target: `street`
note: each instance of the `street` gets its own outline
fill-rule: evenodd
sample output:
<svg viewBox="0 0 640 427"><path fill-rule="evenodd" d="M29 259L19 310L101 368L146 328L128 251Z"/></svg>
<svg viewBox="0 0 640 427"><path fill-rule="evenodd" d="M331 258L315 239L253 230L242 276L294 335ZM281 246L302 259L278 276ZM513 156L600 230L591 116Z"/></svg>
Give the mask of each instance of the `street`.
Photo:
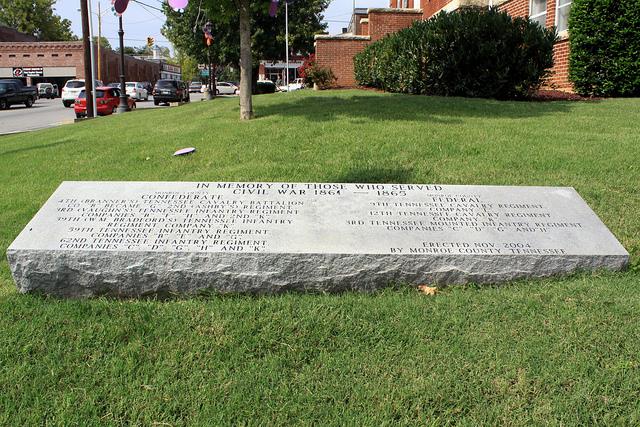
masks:
<svg viewBox="0 0 640 427"><path fill-rule="evenodd" d="M0 135L5 134L29 131L39 129L57 126L63 124L74 123L75 115L73 108L65 108L60 98L55 99L38 99L31 108L27 108L23 105L14 105L8 110L4 110L0 111ZM150 95L149 101L140 101L136 102L137 109L150 108L171 108L163 105L154 106L153 99ZM202 99L204 95L200 93L190 93L191 102L198 102Z"/></svg>

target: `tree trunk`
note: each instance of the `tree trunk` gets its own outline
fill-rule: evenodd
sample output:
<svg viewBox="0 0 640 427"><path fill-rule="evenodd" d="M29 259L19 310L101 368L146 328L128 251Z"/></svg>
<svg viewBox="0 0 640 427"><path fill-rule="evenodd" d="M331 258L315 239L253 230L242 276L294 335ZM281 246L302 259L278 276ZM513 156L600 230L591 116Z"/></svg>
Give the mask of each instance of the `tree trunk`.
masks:
<svg viewBox="0 0 640 427"><path fill-rule="evenodd" d="M252 62L251 39L250 16L250 0L240 0L239 15L240 49L240 116L241 120L248 120L253 118L252 97Z"/></svg>

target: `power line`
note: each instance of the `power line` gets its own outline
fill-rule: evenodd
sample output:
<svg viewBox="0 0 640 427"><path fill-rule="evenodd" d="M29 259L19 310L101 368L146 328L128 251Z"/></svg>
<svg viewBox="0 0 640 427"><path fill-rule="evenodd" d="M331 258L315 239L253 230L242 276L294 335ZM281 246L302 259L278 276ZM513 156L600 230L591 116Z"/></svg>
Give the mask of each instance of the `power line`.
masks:
<svg viewBox="0 0 640 427"><path fill-rule="evenodd" d="M138 0L131 0L134 2L141 5L146 6L152 9L154 9L160 12L165 12L161 9L156 7L142 2Z"/></svg>
<svg viewBox="0 0 640 427"><path fill-rule="evenodd" d="M148 40L144 39L138 39L124 38L125 41L132 41L141 42L145 42ZM165 39L157 39L153 34L155 41L163 43L168 43L170 44L171 42ZM119 38L113 37L109 37L101 36L104 38L110 40L119 40Z"/></svg>
<svg viewBox="0 0 640 427"><path fill-rule="evenodd" d="M327 17L325 18L329 19L336 18L344 16L351 16L352 14L352 12L346 12L348 13L344 13Z"/></svg>
<svg viewBox="0 0 640 427"><path fill-rule="evenodd" d="M152 21L154 21L160 19L160 18L154 16L153 18L148 19L140 21L132 22L126 22L127 26L140 24L142 23L146 23Z"/></svg>

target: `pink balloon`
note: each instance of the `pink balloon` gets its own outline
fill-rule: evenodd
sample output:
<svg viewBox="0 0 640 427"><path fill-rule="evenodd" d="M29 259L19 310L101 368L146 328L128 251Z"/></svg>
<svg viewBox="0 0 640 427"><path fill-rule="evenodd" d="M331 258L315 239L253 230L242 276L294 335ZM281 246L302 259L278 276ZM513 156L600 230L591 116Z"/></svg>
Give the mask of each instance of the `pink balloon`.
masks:
<svg viewBox="0 0 640 427"><path fill-rule="evenodd" d="M188 0L168 0L169 5L172 9L177 10L184 9L188 4Z"/></svg>

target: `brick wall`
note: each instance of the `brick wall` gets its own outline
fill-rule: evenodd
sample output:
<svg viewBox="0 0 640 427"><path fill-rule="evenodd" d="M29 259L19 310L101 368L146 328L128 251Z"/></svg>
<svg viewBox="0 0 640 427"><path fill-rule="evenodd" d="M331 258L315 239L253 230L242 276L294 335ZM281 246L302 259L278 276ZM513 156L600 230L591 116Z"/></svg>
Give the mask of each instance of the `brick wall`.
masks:
<svg viewBox="0 0 640 427"><path fill-rule="evenodd" d="M153 83L160 78L160 66L159 64L130 57L125 55L125 64L126 68L125 72L127 81L148 81ZM120 55L114 51L101 49L101 66L100 79L104 82L120 82Z"/></svg>
<svg viewBox="0 0 640 427"><path fill-rule="evenodd" d="M362 19L366 19L367 18L367 14L357 14L355 18L355 35L361 35L365 34L365 33L362 27Z"/></svg>
<svg viewBox="0 0 640 427"><path fill-rule="evenodd" d="M543 88L559 90L567 92L575 92L572 84L569 80L569 54L570 48L568 39L564 39L555 44L554 49L554 64L551 75L547 80Z"/></svg>
<svg viewBox="0 0 640 427"><path fill-rule="evenodd" d="M337 78L336 87L352 87L356 85L354 73L354 64L353 60L354 56L363 50L370 42L369 37L361 37L359 38L354 37L352 38L340 38L336 37L316 40L316 61L319 66L330 68Z"/></svg>
<svg viewBox="0 0 640 427"><path fill-rule="evenodd" d="M506 12L513 17L524 17L528 15L529 11L529 0L510 0L499 6L499 9Z"/></svg>
<svg viewBox="0 0 640 427"><path fill-rule="evenodd" d="M353 38L342 36L329 37L325 36L316 39L316 59L319 65L331 68L337 78L337 86L346 87L355 85L353 57L364 49L370 43L380 39L387 34L396 32L411 25L417 19L428 18L454 0L422 0L423 11L412 9L370 9L368 17L368 27L362 26L359 34L369 34L370 40L365 37ZM543 88L567 91L574 91L568 79L569 47L569 40L565 37L554 46L554 65L548 78ZM506 0L498 8L516 17L526 17L529 13L529 0ZM546 26L552 28L555 24L556 0L547 0L547 7ZM396 6L399 0L390 0L390 6ZM471 0L460 3L471 4L479 0Z"/></svg>
<svg viewBox="0 0 640 427"><path fill-rule="evenodd" d="M554 47L553 51L554 55L554 65L551 70L551 74L547 79L542 88L547 89L561 90L568 92L574 92L573 87L568 77L570 44L568 38L564 37ZM515 17L527 17L529 14L529 0L510 0L499 6L499 9L505 11ZM547 0L547 13L545 21L545 26L549 28L555 26L556 0Z"/></svg>
<svg viewBox="0 0 640 427"><path fill-rule="evenodd" d="M408 9L403 10L395 9L369 9L367 26L362 25L361 30L362 35L357 36L349 35L327 36L316 36L316 60L319 66L330 68L336 77L336 87L352 87L356 85L354 73L354 56L362 51L370 43L380 39L387 34L396 32L411 25L416 19L421 19L422 15L420 11Z"/></svg>
<svg viewBox="0 0 640 427"><path fill-rule="evenodd" d="M357 34L359 35L363 35L368 36L369 34L369 25L368 20L365 22L361 22L360 27L360 33Z"/></svg>
<svg viewBox="0 0 640 427"><path fill-rule="evenodd" d="M81 42L0 42L0 67L5 67L9 68L16 67L73 67L75 70L75 76L84 76L83 61L83 51Z"/></svg>
<svg viewBox="0 0 640 427"><path fill-rule="evenodd" d="M435 14L452 1L453 0L423 0L423 4L422 6L424 19L428 19Z"/></svg>
<svg viewBox="0 0 640 427"><path fill-rule="evenodd" d="M369 35L371 36L372 42L378 40L388 34L393 33L410 26L413 22L422 18L422 13L417 10L405 9L407 10L397 9L370 9L369 14Z"/></svg>
<svg viewBox="0 0 640 427"><path fill-rule="evenodd" d="M67 77L84 79L84 59L82 42L78 41L71 42L0 42L0 67L75 67L75 75ZM147 81L154 82L160 77L160 64L136 59L125 55L126 77L127 81ZM119 81L120 67L120 55L111 50L101 49L101 73L97 78L105 83Z"/></svg>

